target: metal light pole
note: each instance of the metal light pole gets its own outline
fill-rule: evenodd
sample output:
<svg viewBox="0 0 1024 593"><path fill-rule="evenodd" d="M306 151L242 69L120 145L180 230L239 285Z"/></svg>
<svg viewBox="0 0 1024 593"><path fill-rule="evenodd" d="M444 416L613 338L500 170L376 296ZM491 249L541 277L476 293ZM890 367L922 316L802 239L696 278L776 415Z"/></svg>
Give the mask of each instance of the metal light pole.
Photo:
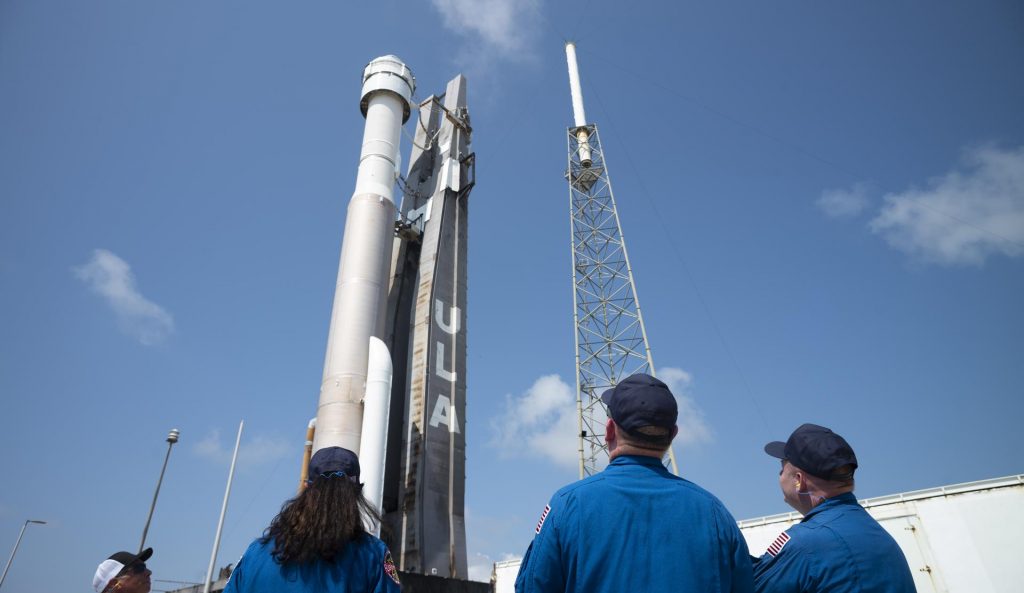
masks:
<svg viewBox="0 0 1024 593"><path fill-rule="evenodd" d="M169 433L166 439L168 443L168 448L156 488L147 519L145 524L139 549L140 554L145 547L145 542L157 499L173 445L178 442L180 431L177 429L172 429Z"/></svg>
<svg viewBox="0 0 1024 593"><path fill-rule="evenodd" d="M227 484L217 528L213 547L204 586L203 593L210 593L212 584L212 576L221 539L223 524L225 519L235 468L240 446L240 441L244 425L244 420L241 420L239 426L234 450L228 476Z"/></svg>
<svg viewBox="0 0 1024 593"><path fill-rule="evenodd" d="M0 587L1 587L7 575L26 529L29 523L40 524L46 524L45 521L28 519L24 523L10 557L3 572L2 576L0 576Z"/></svg>

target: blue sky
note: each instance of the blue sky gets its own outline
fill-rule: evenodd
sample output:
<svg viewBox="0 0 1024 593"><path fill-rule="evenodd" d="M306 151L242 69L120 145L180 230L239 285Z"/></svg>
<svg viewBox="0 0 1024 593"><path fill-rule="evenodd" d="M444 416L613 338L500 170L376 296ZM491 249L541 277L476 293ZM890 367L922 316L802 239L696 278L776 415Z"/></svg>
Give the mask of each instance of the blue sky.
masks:
<svg viewBox="0 0 1024 593"><path fill-rule="evenodd" d="M12 545L25 518L50 521L29 528L5 586L14 591L86 590L98 561L138 542L171 427L181 429L149 534L155 580L200 581L205 573L238 420L247 426L218 564L234 561L294 491L306 422L314 415L347 202L353 189L363 120L358 109L360 70L373 57L393 52L413 68L422 100L460 71L468 76L478 180L470 201L467 518L471 565L522 553L550 493L577 476L572 457L573 348L565 129L572 121L562 42L576 38L588 118L600 127L656 364L684 400L684 437L676 450L683 474L717 494L738 519L787 511L777 487L776 466L760 448L806 421L829 425L851 440L861 462L857 493L866 497L1021 472L1024 346L1024 9L1018 2L848 4L835 2L661 3L437 0L417 3L35 2L0 3L0 546Z"/></svg>

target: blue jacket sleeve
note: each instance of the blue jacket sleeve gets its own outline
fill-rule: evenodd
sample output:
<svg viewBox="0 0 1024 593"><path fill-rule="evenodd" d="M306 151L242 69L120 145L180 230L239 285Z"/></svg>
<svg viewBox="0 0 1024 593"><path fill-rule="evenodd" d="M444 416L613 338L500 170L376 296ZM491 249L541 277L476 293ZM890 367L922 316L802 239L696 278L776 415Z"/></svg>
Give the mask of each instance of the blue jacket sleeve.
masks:
<svg viewBox="0 0 1024 593"><path fill-rule="evenodd" d="M570 527L571 521L564 503L564 496L556 494L544 511L536 529L535 536L522 561L515 585L515 593L563 593L567 586L567 571L565 543L567 538L566 529Z"/></svg>
<svg viewBox="0 0 1024 593"><path fill-rule="evenodd" d="M401 589L397 569L390 552L385 546L382 562L378 569L378 578L374 589L374 593L399 593Z"/></svg>
<svg viewBox="0 0 1024 593"><path fill-rule="evenodd" d="M732 580L731 593L754 593L754 587L753 572L750 555L744 538L737 528L736 538L733 540L732 555Z"/></svg>
<svg viewBox="0 0 1024 593"><path fill-rule="evenodd" d="M724 579L728 579L728 592L733 593L754 593L754 588L752 562L746 542L733 517L724 507L720 507L717 518L719 529L719 540L723 546L721 573Z"/></svg>
<svg viewBox="0 0 1024 593"><path fill-rule="evenodd" d="M241 573L242 564L241 559L232 571L228 581L222 593L240 593L239 583L242 578L242 571Z"/></svg>
<svg viewBox="0 0 1024 593"><path fill-rule="evenodd" d="M801 542L796 539L787 539L783 546L775 555L765 552L754 565L754 588L757 593L798 593L804 590L809 578L809 558L807 553L801 549Z"/></svg>
<svg viewBox="0 0 1024 593"><path fill-rule="evenodd" d="M244 561L253 547L252 543L233 568L225 588L222 593L240 593L244 590L243 586L244 582L244 568L243 570Z"/></svg>

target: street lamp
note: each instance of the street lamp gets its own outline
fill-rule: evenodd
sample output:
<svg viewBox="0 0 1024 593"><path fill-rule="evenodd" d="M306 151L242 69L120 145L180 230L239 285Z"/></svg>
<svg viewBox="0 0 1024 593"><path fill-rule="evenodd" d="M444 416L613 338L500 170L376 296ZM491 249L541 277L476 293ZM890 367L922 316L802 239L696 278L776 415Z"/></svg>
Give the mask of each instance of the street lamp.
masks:
<svg viewBox="0 0 1024 593"><path fill-rule="evenodd" d="M46 524L45 521L28 519L24 522L13 550L4 570L2 576L0 576L0 587L1 587L7 575L26 529L29 523L40 524Z"/></svg>
<svg viewBox="0 0 1024 593"><path fill-rule="evenodd" d="M178 442L180 431L177 429L172 429L165 440L168 444L168 448L159 478L143 532L139 550L140 554L145 547L145 542L157 499L173 445Z"/></svg>

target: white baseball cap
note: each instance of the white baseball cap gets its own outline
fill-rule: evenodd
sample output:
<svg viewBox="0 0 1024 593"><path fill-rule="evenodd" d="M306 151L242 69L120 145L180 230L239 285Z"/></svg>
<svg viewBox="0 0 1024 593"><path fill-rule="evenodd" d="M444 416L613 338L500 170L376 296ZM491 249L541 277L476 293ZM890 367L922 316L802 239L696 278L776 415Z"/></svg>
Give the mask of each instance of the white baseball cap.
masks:
<svg viewBox="0 0 1024 593"><path fill-rule="evenodd" d="M125 567L130 565L135 562L144 562L152 556L153 552L153 548L147 548L136 555L126 551L121 551L111 555L109 558L100 563L94 575L92 584L96 593L102 593L113 579L118 576Z"/></svg>

